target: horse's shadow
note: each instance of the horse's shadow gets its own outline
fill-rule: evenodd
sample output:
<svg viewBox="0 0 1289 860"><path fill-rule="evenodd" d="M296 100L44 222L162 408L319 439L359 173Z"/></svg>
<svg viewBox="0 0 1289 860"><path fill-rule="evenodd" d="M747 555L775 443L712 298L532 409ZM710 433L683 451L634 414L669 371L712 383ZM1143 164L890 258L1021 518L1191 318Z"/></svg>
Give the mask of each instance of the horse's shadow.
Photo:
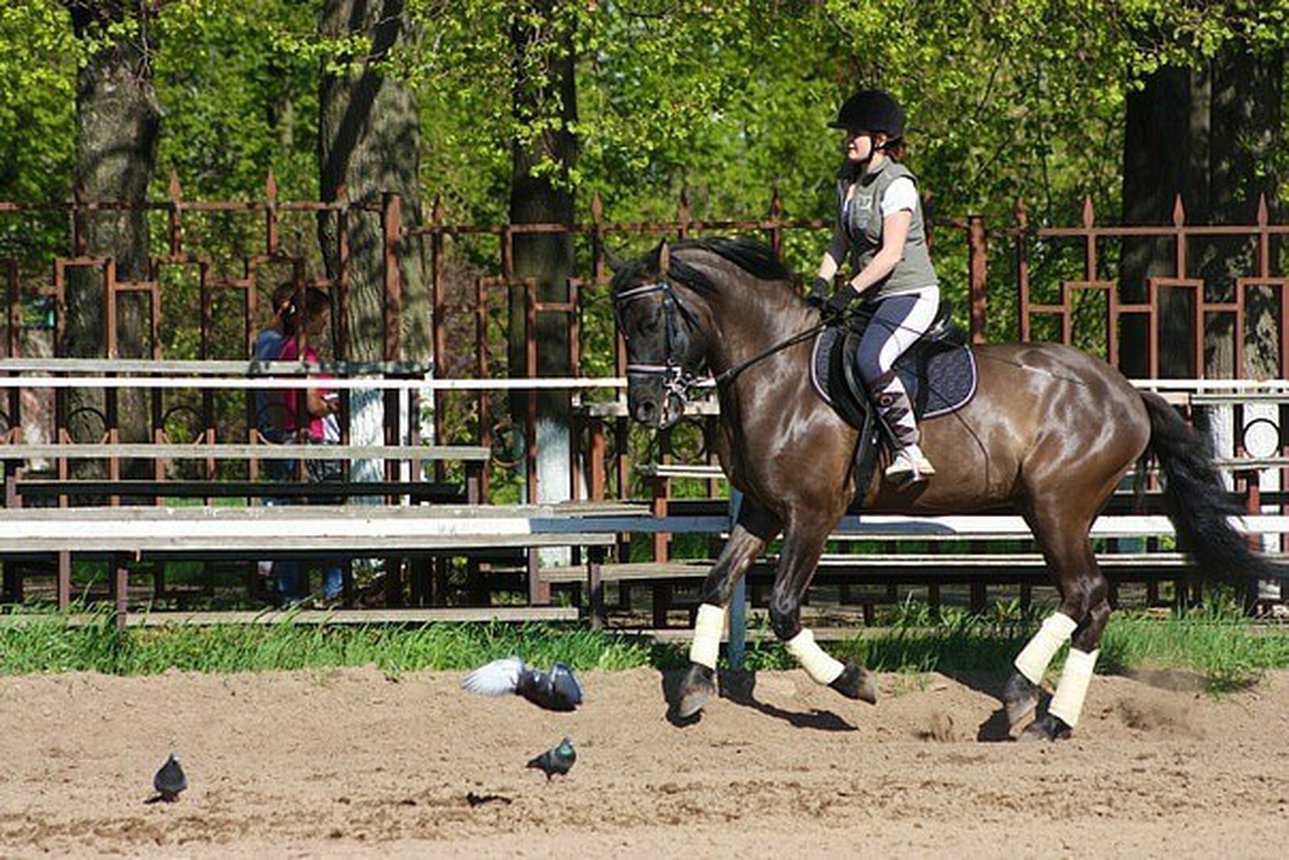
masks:
<svg viewBox="0 0 1289 860"><path fill-rule="evenodd" d="M756 676L755 672L743 670L721 670L718 675L720 698L769 716L780 719L797 728L836 732L855 731L856 727L832 711L813 708L809 712L790 711L760 700L755 697ZM697 724L702 718L702 711L688 718L681 718L677 712L679 701L679 686L688 670L663 670L659 675L667 708L666 719L678 728Z"/></svg>

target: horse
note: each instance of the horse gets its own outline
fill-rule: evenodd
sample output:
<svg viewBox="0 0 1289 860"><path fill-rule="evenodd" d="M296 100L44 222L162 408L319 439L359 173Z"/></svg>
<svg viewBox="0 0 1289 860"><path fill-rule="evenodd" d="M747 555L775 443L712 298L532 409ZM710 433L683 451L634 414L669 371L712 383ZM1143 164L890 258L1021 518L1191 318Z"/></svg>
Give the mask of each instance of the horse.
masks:
<svg viewBox="0 0 1289 860"><path fill-rule="evenodd" d="M676 694L675 715L689 721L717 694L715 663L733 585L779 533L784 537L769 604L770 626L812 678L849 698L876 703L875 684L866 668L829 657L800 622L800 608L829 533L854 501L862 511L929 515L1016 509L1034 534L1061 602L1019 653L1001 695L1012 737L1046 740L1066 738L1077 724L1110 611L1108 582L1100 570L1088 535L1093 523L1134 463L1142 474L1152 456L1163 471L1166 508L1183 546L1205 574L1233 584L1283 576L1280 567L1253 550L1230 520L1243 512L1223 486L1197 435L1161 396L1136 389L1110 365L1068 345L1038 342L973 345L979 369L975 395L956 411L921 422L921 445L938 469L925 483L894 485L876 468L860 488L853 462L860 434L817 394L810 379L811 341L821 326L819 313L797 294L790 274L771 249L751 239L708 239L666 243L631 263L616 262L610 293L627 352L628 410L633 419L661 430L680 419L688 388L708 373L716 378L721 418L713 444L725 475L743 499L731 534L704 580L687 671ZM1044 714L1039 715L1041 681L1054 655L1069 640L1070 648L1055 692Z"/></svg>

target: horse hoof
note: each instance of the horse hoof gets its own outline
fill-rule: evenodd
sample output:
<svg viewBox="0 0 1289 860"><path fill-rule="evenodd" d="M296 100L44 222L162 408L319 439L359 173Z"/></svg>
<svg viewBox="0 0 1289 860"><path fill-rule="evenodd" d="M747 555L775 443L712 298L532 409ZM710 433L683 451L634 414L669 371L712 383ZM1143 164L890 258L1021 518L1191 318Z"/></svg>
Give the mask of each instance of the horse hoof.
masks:
<svg viewBox="0 0 1289 860"><path fill-rule="evenodd" d="M848 698L864 701L870 704L876 704L877 696L875 684L871 675L863 668L853 662L848 662L842 674L828 685Z"/></svg>
<svg viewBox="0 0 1289 860"><path fill-rule="evenodd" d="M1022 674L1015 672L1007 683L1003 693L1003 699L1010 732L1014 736L1020 727L1031 719L1036 711L1040 699L1041 689Z"/></svg>
<svg viewBox="0 0 1289 860"><path fill-rule="evenodd" d="M1020 741L1055 741L1069 738L1072 732L1072 728L1058 717L1049 714L1045 715L1032 723L1020 734Z"/></svg>
<svg viewBox="0 0 1289 860"><path fill-rule="evenodd" d="M684 721L698 714L707 703L717 695L716 674L713 669L694 663L680 685L676 715Z"/></svg>

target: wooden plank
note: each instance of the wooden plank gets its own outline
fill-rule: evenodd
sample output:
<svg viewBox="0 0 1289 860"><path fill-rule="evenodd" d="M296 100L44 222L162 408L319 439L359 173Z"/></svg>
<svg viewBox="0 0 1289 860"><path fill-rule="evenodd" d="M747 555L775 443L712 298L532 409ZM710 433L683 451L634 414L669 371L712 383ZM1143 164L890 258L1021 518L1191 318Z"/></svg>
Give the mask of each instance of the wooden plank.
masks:
<svg viewBox="0 0 1289 860"><path fill-rule="evenodd" d="M644 581L674 578L704 578L711 569L713 561L670 561L666 562L653 562L601 564L600 573L602 581ZM585 566L552 566L539 569L539 575L543 580L553 583L584 582L588 578Z"/></svg>
<svg viewBox="0 0 1289 860"><path fill-rule="evenodd" d="M61 533L73 538L109 528L140 531L140 527L188 528L181 523L202 523L212 533L279 533L301 528L312 534L326 532L378 536L385 527L396 533L429 535L450 533L491 535L584 532L678 531L692 526L714 534L727 530L728 518L715 516L705 517L656 518L640 515L615 516L579 515L576 508L562 509L556 505L503 506L343 506L149 507L24 508L7 510L0 522L0 540L21 538L25 533ZM917 517L867 515L861 519L845 518L830 540L882 540L912 537L929 540L1032 539L1022 518L1008 515ZM1093 538L1172 534L1172 524L1162 515L1118 515L1099 518L1092 531ZM1253 533L1289 533L1289 515L1252 515L1231 520L1235 528ZM75 535L68 529L90 529Z"/></svg>
<svg viewBox="0 0 1289 860"><path fill-rule="evenodd" d="M308 624L343 624L347 625L499 622L558 622L579 620L577 607L541 606L499 606L494 607L458 607L401 609L224 611L135 613L127 616L126 625L132 627L239 625ZM0 616L0 627L21 626L49 621L49 615L19 613ZM63 615L70 627L101 623L101 617L93 614Z"/></svg>
<svg viewBox="0 0 1289 860"><path fill-rule="evenodd" d="M336 376L393 375L422 376L433 371L433 362L379 361L326 361L312 364L298 361L221 360L178 360L79 358L16 358L0 358L0 372L15 373L98 374L196 375L201 376L226 375L289 375L306 376L324 373Z"/></svg>
<svg viewBox="0 0 1289 860"><path fill-rule="evenodd" d="M950 554L884 554L827 555L820 559L818 571L822 575L863 571L900 570L917 572L930 569L942 570L948 568L968 572L973 570L1001 568L1034 571L1046 570L1046 562L1038 553ZM713 560L673 561L663 562L639 562L601 565L600 577L604 581L635 582L675 579L701 579L706 577L714 564ZM1191 562L1183 553L1104 553L1099 555L1099 562L1105 568L1117 571L1128 569L1172 568L1188 566ZM586 568L578 566L542 567L539 575L546 581L554 583L584 582L586 578ZM778 560L771 556L755 562L752 569L760 575L772 571Z"/></svg>
<svg viewBox="0 0 1289 860"><path fill-rule="evenodd" d="M617 534L569 530L533 533L529 520L370 516L359 509L345 512L345 517L327 516L322 508L294 508L289 506L239 509L59 509L64 515L56 519L21 516L39 511L18 509L0 519L0 557L64 551L79 553L180 553L227 554L261 552L332 551L343 554L368 554L386 551L435 551L493 548L612 546ZM104 516L117 511L130 516ZM85 510L95 516L76 516ZM239 516L246 513L269 516Z"/></svg>
<svg viewBox="0 0 1289 860"><path fill-rule="evenodd" d="M14 491L18 496L44 498L61 496L108 495L205 498L212 497L351 496L381 496L388 495L433 496L460 502L464 500L465 490L461 484L424 481L349 481L318 483L295 482L226 480L201 480L79 479L19 478L12 479Z"/></svg>
<svg viewBox="0 0 1289 860"><path fill-rule="evenodd" d="M278 460L379 459L486 462L491 456L490 448L481 446L424 446L318 445L276 445L240 443L201 443L185 444L163 443L72 443L58 444L36 443L0 444L0 460L47 458L90 459L125 458L158 459L274 459Z"/></svg>
<svg viewBox="0 0 1289 860"><path fill-rule="evenodd" d="M217 520L239 522L272 522L285 520L332 519L398 521L413 521L431 529L442 527L459 531L507 529L527 533L537 531L612 531L631 524L651 525L643 507L634 508L640 515L626 513L603 516L585 513L577 507L567 508L561 504L518 504L514 505L448 504L431 506L338 504L301 506L218 506L184 505L160 507L146 505L113 507L105 506L22 508L7 510L0 519L0 529L7 522L39 523L49 521L143 520L156 521Z"/></svg>
<svg viewBox="0 0 1289 860"><path fill-rule="evenodd" d="M637 466L637 471L642 475L648 477L667 478L725 479L725 475L720 466L696 464L671 464L645 463Z"/></svg>
<svg viewBox="0 0 1289 860"><path fill-rule="evenodd" d="M100 376L47 375L0 376L0 389L119 389L126 388L146 390L297 390L305 386L306 379L281 376L176 376L172 375ZM467 379L354 377L327 376L324 385L331 390L438 391L514 391L612 389L626 388L625 378L599 378L565 377Z"/></svg>
<svg viewBox="0 0 1289 860"><path fill-rule="evenodd" d="M914 568L932 566L949 566L965 568L996 567L1000 565L1017 566L1046 567L1046 562L1040 553L985 553L963 554L956 553L924 554L881 553L877 554L831 554L820 558L820 567L881 567ZM1140 553L1106 552L1097 554L1099 564L1148 567L1156 565L1175 566L1189 564L1188 557L1181 553L1167 552L1144 552ZM766 559L765 564L774 564L774 559Z"/></svg>

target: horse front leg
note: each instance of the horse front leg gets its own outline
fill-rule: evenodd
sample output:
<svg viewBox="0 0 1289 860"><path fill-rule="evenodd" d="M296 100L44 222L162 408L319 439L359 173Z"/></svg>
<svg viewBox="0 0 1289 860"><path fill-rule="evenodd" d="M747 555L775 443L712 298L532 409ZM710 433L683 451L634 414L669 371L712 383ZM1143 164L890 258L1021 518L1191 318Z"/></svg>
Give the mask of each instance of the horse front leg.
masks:
<svg viewBox="0 0 1289 860"><path fill-rule="evenodd" d="M844 664L827 654L815 641L813 632L800 624L800 608L817 566L829 529L826 523L822 528L816 527L789 529L777 571L770 607L771 626L790 654L794 656L814 681L832 688L849 698L876 704L876 689L872 678L866 669L851 661Z"/></svg>
<svg viewBox="0 0 1289 860"><path fill-rule="evenodd" d="M782 524L775 516L745 497L739 512L738 521L705 581L695 623L694 637L690 651L690 667L678 690L677 715L682 719L693 717L717 694L716 669L729 600L734 586L750 565L763 551L767 542L778 534Z"/></svg>

